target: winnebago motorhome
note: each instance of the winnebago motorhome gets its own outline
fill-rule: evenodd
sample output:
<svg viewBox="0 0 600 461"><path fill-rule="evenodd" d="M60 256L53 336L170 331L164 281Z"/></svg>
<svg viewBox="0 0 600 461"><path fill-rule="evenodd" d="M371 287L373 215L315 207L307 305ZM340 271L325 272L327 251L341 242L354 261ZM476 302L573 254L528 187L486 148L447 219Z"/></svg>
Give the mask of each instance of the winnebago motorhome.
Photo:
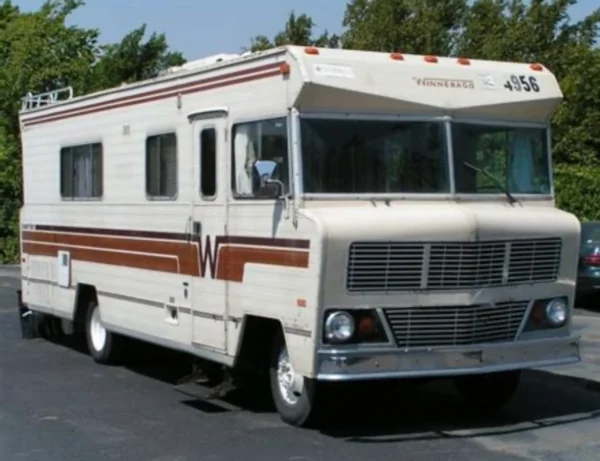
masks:
<svg viewBox="0 0 600 461"><path fill-rule="evenodd" d="M452 377L465 400L481 408L499 408L515 393L521 369L579 362L579 339L571 330L580 224L574 216L555 208L549 121L563 95L553 74L542 65L289 46L240 56L223 55L171 70L154 79L74 98L71 89L25 97L21 114L25 206L21 210L22 302L31 311L60 321L64 331L83 330L93 359L108 364L122 352L124 338L136 338L184 352L232 370L263 370L269 374L272 396L282 419L291 424L304 425L313 411L321 382L418 377Z"/></svg>

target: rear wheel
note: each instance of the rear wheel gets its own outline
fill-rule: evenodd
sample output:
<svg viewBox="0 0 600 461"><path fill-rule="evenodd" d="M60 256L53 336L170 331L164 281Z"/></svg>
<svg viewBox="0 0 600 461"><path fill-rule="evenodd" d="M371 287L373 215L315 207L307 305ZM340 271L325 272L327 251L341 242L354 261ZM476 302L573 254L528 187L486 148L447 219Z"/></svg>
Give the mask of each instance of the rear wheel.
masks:
<svg viewBox="0 0 600 461"><path fill-rule="evenodd" d="M270 384L272 396L276 407L283 421L294 426L307 426L315 412L316 380L305 378L295 372L290 360L283 333L279 330L276 334L273 343L270 364Z"/></svg>
<svg viewBox="0 0 600 461"><path fill-rule="evenodd" d="M100 309L97 303L91 302L88 309L86 319L86 336L88 349L92 357L96 362L104 364L112 364L116 363L121 359L123 338L105 329L100 317Z"/></svg>
<svg viewBox="0 0 600 461"><path fill-rule="evenodd" d="M510 371L478 375L460 376L455 379L455 385L460 396L466 403L470 410L480 414L490 414L498 411L508 403L515 395L520 382L521 370Z"/></svg>

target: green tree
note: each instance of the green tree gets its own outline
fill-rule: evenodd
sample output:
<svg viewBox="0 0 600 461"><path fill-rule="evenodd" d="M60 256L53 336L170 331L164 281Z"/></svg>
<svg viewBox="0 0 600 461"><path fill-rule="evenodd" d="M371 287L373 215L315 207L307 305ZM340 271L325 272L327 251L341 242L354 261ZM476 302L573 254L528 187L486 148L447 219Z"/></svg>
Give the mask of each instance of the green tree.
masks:
<svg viewBox="0 0 600 461"><path fill-rule="evenodd" d="M21 98L28 92L42 92L70 84L80 90L84 90L87 71L96 58L98 31L65 26L65 18L83 3L78 0L53 0L45 3L38 12L24 13L7 0L0 7L0 195L2 202L0 209L0 262L16 261L19 251L18 215L22 200L22 186L18 114Z"/></svg>
<svg viewBox="0 0 600 461"><path fill-rule="evenodd" d="M258 35L251 40L250 51L261 51L284 45L296 45L326 47L337 47L339 42L339 37L336 35L331 35L326 31L318 37L313 37L313 29L315 26L313 19L305 14L298 16L292 11L282 31L277 34L272 41L266 35Z"/></svg>
<svg viewBox="0 0 600 461"><path fill-rule="evenodd" d="M104 45L100 48L100 56L89 76L89 90L98 90L117 86L123 83L130 83L154 77L162 70L172 66L183 65L186 61L181 53L170 51L164 34L153 33L144 44L143 40L147 30L145 24L126 35L120 43Z"/></svg>
<svg viewBox="0 0 600 461"><path fill-rule="evenodd" d="M454 52L468 6L467 0L352 0L348 3L342 25L347 29L342 36L343 48L391 52L399 51L407 53L449 55Z"/></svg>
<svg viewBox="0 0 600 461"><path fill-rule="evenodd" d="M27 92L40 93L71 85L77 95L155 76L161 70L172 65L182 64L184 60L181 54L169 51L164 35L152 34L147 42L142 42L147 28L143 26L126 35L121 43L105 46L98 45L98 30L67 26L65 22L69 15L84 4L83 0L47 0L37 12L24 13L9 0L5 0L0 6L0 248L0 262L15 262L19 257L19 212L22 202L22 190L20 130L18 118L22 98Z"/></svg>
<svg viewBox="0 0 600 461"><path fill-rule="evenodd" d="M541 62L553 72L558 80L564 95L564 100L553 118L553 135L554 159L559 163L581 164L598 163L600 155L600 87L596 83L600 77L600 52L594 45L598 38L600 19L600 8L579 22L572 23L568 14L568 8L575 4L577 0L532 0L527 3L523 0L476 0L466 14L464 31L460 38L457 50L459 54L475 58L506 61Z"/></svg>

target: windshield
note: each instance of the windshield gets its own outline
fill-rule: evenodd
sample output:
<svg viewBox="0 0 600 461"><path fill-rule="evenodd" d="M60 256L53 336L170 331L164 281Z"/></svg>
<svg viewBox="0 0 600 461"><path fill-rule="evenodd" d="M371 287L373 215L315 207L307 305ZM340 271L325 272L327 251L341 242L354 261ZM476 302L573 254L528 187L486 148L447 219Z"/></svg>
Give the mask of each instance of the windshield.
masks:
<svg viewBox="0 0 600 461"><path fill-rule="evenodd" d="M504 190L514 194L550 194L550 179L548 162L546 128L502 127L476 124L452 123L452 135L456 192L472 194L489 193L500 193ZM472 165L483 171L477 171L468 165Z"/></svg>
<svg viewBox="0 0 600 461"><path fill-rule="evenodd" d="M301 123L301 139L303 155L303 184L305 193L325 193L364 194L383 193L450 193L447 156L445 145L444 125L440 122L418 122L312 119L302 118Z"/></svg>

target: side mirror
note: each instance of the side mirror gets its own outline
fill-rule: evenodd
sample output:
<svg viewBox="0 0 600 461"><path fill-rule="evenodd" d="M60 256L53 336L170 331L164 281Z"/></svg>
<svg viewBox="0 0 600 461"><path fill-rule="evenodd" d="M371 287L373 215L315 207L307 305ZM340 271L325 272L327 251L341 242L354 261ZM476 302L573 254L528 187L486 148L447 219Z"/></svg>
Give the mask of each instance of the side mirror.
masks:
<svg viewBox="0 0 600 461"><path fill-rule="evenodd" d="M253 165L253 170L255 178L258 178L258 184L255 184L254 191L254 196L265 198L280 198L284 193L284 184L278 179L274 178L276 170L278 166L276 162L269 160L256 160Z"/></svg>

